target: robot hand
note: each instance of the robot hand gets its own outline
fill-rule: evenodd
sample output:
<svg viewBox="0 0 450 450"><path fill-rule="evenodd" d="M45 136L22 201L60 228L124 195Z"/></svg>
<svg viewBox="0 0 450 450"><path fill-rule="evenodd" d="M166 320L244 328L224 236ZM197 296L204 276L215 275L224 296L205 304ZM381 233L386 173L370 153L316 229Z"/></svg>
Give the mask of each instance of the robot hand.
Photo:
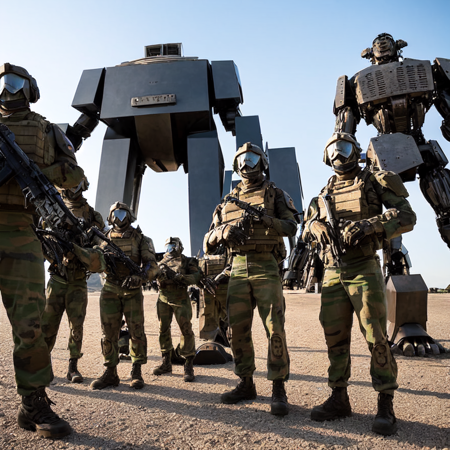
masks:
<svg viewBox="0 0 450 450"><path fill-rule="evenodd" d="M343 224L343 230L342 235L344 244L350 246L357 246L361 240L370 235L375 233L375 229L371 222L367 220L363 220L355 222L348 221Z"/></svg>

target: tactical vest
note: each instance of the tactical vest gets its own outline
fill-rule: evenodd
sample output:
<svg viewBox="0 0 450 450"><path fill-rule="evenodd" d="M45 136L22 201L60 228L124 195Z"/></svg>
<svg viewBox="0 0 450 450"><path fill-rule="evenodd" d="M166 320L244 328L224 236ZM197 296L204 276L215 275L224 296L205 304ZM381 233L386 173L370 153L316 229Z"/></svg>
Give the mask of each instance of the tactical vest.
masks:
<svg viewBox="0 0 450 450"><path fill-rule="evenodd" d="M221 273L224 269L226 265L227 259L226 255L206 255L199 261L200 267L205 275L208 277L214 277Z"/></svg>
<svg viewBox="0 0 450 450"><path fill-rule="evenodd" d="M47 136L53 125L38 114L33 112L27 112L25 113L17 113L7 117L0 117L0 122L6 125L15 135L15 141L21 148L40 168L44 168L53 164L55 160L55 149ZM11 181L0 187L0 205L13 205L19 207L24 207L24 197L21 189L15 180ZM30 208L30 214L34 210Z"/></svg>
<svg viewBox="0 0 450 450"><path fill-rule="evenodd" d="M348 180L338 181L336 176L331 177L328 184L318 197L319 219L328 223L327 213L322 196L328 193L331 197L331 211L336 222L343 221L358 221L371 218L382 213L382 205L375 191L371 186L370 178L371 174L370 170L363 169L353 180ZM371 256L378 250L382 248L382 241L379 241L375 235L368 236L361 241L360 245L347 249L347 255L342 258L343 261L365 256ZM331 260L329 249L325 249L326 254L324 258L329 260L325 264Z"/></svg>
<svg viewBox="0 0 450 450"><path fill-rule="evenodd" d="M169 254L165 254L163 258L158 264L164 264L166 265L175 272L183 275L187 275L187 269L189 260L183 254L177 257L173 257ZM158 284L161 290L182 290L186 291L186 286L182 286L174 281L172 280L158 280Z"/></svg>
<svg viewBox="0 0 450 450"><path fill-rule="evenodd" d="M256 252L273 252L282 244L284 245L282 238L273 228L267 228L261 223L250 219L250 223L249 238L245 244L237 247L230 248L231 252L239 253ZM275 218L275 201L276 191L273 183L266 180L259 189L245 191L240 188L240 185L234 189L231 195L254 206L259 206L265 209L267 215ZM244 217L245 211L233 203L229 202L221 209L222 224L237 225Z"/></svg>
<svg viewBox="0 0 450 450"><path fill-rule="evenodd" d="M140 247L143 236L139 226L136 230L134 227L130 226L131 227L124 232L119 232L112 229L107 232L107 237L116 245L133 261L140 266L141 264L141 256ZM107 272L107 280L117 284L121 282L130 275L130 272L124 264L117 263L116 271L115 275Z"/></svg>

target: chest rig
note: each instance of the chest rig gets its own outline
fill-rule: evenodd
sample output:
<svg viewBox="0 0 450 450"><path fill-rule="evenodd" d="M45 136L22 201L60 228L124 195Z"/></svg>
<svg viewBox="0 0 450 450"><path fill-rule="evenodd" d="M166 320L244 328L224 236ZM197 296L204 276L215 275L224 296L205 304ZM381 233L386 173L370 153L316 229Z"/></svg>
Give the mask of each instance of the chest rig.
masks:
<svg viewBox="0 0 450 450"><path fill-rule="evenodd" d="M331 207L332 213L336 221L358 221L369 218L382 213L382 206L375 191L371 188L371 184L369 179L371 174L369 170L363 170L352 180L337 181L337 177L333 176L324 190L321 195L328 193L331 197ZM318 200L319 212L319 218L323 221L328 221L326 210L322 197L320 195Z"/></svg>
<svg viewBox="0 0 450 450"><path fill-rule="evenodd" d="M250 218L245 220L250 220L249 233L249 238L245 244L235 248L231 248L232 252L240 253L253 252L271 252L282 243L282 239L273 228L266 228L263 224ZM231 195L254 206L259 206L265 209L267 215L275 218L275 201L276 191L273 183L266 180L261 186L255 189L250 189L245 191L238 186ZM233 203L229 202L224 205L221 212L222 220L222 224L228 224L236 226L243 222L245 215L245 211Z"/></svg>
<svg viewBox="0 0 450 450"><path fill-rule="evenodd" d="M108 231L107 236L116 245L135 263L140 266L141 262L140 244L143 237L139 228L137 229L130 226L124 233L112 230L114 229ZM130 275L129 269L123 263L117 263L116 272L114 275L107 273L107 281L116 280L120 282Z"/></svg>
<svg viewBox="0 0 450 450"><path fill-rule="evenodd" d="M54 163L55 159L55 149L47 136L51 129L51 124L38 114L31 112L17 113L9 117L0 117L0 122L6 125L15 135L15 141L21 148L40 168L44 168ZM7 205L24 206L24 197L20 188L15 180L11 180L10 182L0 187L0 204Z"/></svg>

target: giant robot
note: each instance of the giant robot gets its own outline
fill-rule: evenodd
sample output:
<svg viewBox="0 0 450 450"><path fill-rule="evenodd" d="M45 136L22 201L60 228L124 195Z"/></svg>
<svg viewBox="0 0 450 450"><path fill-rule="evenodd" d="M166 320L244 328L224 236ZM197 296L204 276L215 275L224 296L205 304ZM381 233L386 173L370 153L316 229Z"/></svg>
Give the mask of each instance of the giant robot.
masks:
<svg viewBox="0 0 450 450"><path fill-rule="evenodd" d="M437 57L433 64L426 60L402 59L400 50L408 45L404 40L394 40L391 35L384 33L377 36L370 47L364 50L361 56L370 60L372 65L355 74L350 80L345 75L338 79L334 108L336 119L335 131L355 134L357 125L362 117L368 125L374 125L379 135L371 139L366 156L366 163L374 169L389 170L398 173L405 182L415 180L417 173L420 178L420 187L423 194L434 210L439 231L444 242L450 247L450 171L444 167L449 162L437 141L425 139L422 129L427 111L434 105L443 118L441 129L444 138L450 142L450 60ZM437 346L426 332L427 288L420 275L404 276L409 274L410 260L401 238L391 240L384 258L385 273L389 277L387 285L388 302L389 338L403 348L404 355L422 354L426 351L438 353Z"/></svg>
<svg viewBox="0 0 450 450"><path fill-rule="evenodd" d="M156 172L177 171L180 166L188 173L189 199L189 217L191 240L191 255L202 249L203 238L209 227L213 211L224 193L230 190L231 176L225 177L225 192L224 187L224 163L213 114L218 114L225 129L236 136L236 149L249 140L262 147L262 139L258 116L243 117L238 106L244 102L238 70L233 61L210 61L193 57L183 57L181 43L146 46L144 58L110 67L83 71L72 106L92 119L98 119L108 126L104 137L95 209L106 215L112 202L120 201L129 204L136 215L138 210L141 184L144 171L147 166ZM270 153L293 173L289 178L295 187L289 191L295 203L301 202L300 181L295 153L288 149L271 149ZM282 172L280 164L274 164L274 172Z"/></svg>

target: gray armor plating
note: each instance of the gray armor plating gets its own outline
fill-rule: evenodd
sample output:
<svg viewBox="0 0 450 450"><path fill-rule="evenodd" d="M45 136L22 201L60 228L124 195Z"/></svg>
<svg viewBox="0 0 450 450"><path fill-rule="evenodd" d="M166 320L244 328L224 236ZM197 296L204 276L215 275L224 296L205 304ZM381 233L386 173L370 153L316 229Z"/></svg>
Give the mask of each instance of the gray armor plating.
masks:
<svg viewBox="0 0 450 450"><path fill-rule="evenodd" d="M336 118L335 131L356 133L356 128L362 116L366 123L374 125L378 132L378 136L371 139L367 152L367 164L375 169L388 170L399 173L404 181L414 181L418 173L421 179L420 186L423 194L437 215L437 224L442 238L450 248L450 173L445 167L449 161L436 141L426 141L421 131L426 113L434 104L444 119L441 129L444 137L450 142L450 60L439 58L432 64L428 61L409 59L401 61L392 61L385 64L375 64L359 72L349 81L345 75L338 78L334 107Z"/></svg>

